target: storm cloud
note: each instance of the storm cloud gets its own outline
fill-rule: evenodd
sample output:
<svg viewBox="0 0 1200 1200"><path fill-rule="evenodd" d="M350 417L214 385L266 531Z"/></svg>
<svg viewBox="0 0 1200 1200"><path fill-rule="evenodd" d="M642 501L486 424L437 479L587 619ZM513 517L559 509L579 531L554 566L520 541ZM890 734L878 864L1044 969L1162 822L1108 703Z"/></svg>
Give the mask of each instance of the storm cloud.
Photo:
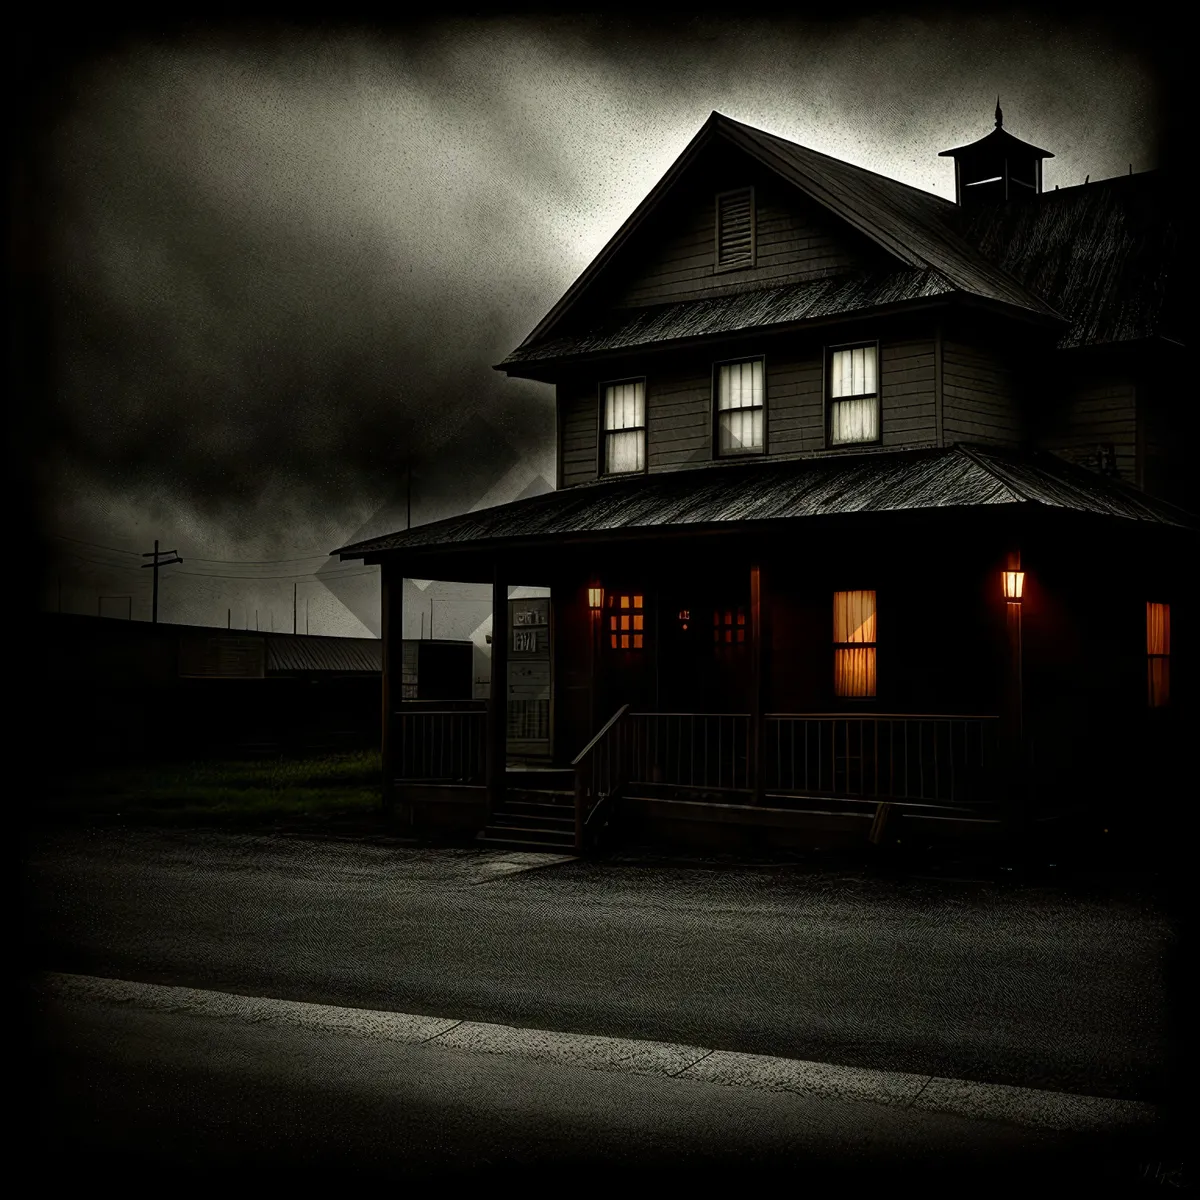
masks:
<svg viewBox="0 0 1200 1200"><path fill-rule="evenodd" d="M834 23L695 22L659 29L599 20L458 22L395 30L212 27L164 38L132 35L80 60L70 71L70 94L40 143L52 349L49 442L41 451L44 523L53 531L123 546L159 530L185 553L232 561L313 552L348 539L399 495L407 462L460 481L465 510L491 478L487 464L455 460L456 435L472 421L494 431L498 460L515 452L552 465L553 411L550 387L508 379L491 369L529 331L620 225L714 109L943 195L952 194L952 169L936 152L986 133L997 93L1013 133L1052 150L1047 187L1154 167L1160 102L1153 66L1111 27L1014 20L863 20Z"/></svg>

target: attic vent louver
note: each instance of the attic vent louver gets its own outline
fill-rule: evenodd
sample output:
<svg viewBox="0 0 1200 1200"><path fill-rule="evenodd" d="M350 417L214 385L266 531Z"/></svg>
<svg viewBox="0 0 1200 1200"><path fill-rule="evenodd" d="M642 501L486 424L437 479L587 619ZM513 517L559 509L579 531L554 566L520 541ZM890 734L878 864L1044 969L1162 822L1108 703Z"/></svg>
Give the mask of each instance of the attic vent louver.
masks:
<svg viewBox="0 0 1200 1200"><path fill-rule="evenodd" d="M716 267L718 271L752 266L754 262L755 246L755 217L753 188L745 188L720 194L716 198Z"/></svg>

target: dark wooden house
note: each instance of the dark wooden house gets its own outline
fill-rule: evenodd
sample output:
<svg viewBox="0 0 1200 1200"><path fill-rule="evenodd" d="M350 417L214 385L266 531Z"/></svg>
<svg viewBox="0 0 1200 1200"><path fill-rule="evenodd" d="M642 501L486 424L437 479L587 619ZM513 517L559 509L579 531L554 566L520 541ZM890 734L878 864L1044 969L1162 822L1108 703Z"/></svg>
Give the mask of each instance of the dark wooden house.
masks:
<svg viewBox="0 0 1200 1200"><path fill-rule="evenodd" d="M1183 389L1183 352L1171 266L1177 252L1170 181L1153 172L1043 192L1044 151L1009 134L997 109L994 131L955 150L956 204L714 113L604 250L499 369L557 389L557 491L345 547L338 554L382 565L384 624L384 749L389 801L413 828L583 849L605 835L726 846L874 837L897 815L913 837L1000 835L1027 841L1058 820L1074 832L1130 814L1142 825L1174 804L1173 765L1196 692L1194 405ZM493 638L492 701L472 712L405 706L396 687L403 577L490 582L506 635ZM506 600L516 584L550 588L543 613Z"/></svg>

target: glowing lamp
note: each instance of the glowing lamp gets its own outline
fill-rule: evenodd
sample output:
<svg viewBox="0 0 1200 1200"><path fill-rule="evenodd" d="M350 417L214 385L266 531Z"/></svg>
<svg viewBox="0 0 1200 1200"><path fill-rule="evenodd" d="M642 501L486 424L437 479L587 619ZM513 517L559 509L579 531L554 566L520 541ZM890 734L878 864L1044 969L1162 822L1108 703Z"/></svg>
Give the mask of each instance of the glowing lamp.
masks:
<svg viewBox="0 0 1200 1200"><path fill-rule="evenodd" d="M1003 579L1004 597L1011 602L1018 602L1022 599L1024 572L1015 570L1006 570L1002 573Z"/></svg>
<svg viewBox="0 0 1200 1200"><path fill-rule="evenodd" d="M601 608L603 603L603 589L599 587L588 587L588 600L589 608L593 610L597 610Z"/></svg>

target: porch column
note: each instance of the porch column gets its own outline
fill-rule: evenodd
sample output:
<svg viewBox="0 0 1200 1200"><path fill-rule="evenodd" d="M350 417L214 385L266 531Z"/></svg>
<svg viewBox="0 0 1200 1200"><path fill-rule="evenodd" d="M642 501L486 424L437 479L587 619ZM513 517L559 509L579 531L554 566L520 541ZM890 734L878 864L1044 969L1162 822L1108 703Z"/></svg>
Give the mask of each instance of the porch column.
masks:
<svg viewBox="0 0 1200 1200"><path fill-rule="evenodd" d="M401 733L395 718L396 702L402 697L403 645L403 576L400 566L385 563L381 567L381 626L382 660L381 733L381 760L383 779L383 804L385 815L390 816L395 812L396 782L401 756L398 740Z"/></svg>
<svg viewBox="0 0 1200 1200"><path fill-rule="evenodd" d="M489 812L494 812L504 797L507 751L508 648L511 636L508 614L508 584L506 571L501 561L497 559L493 574L492 600L493 622L490 695L487 712L487 750L486 763Z"/></svg>
<svg viewBox="0 0 1200 1200"><path fill-rule="evenodd" d="M753 804L763 803L765 787L764 757L765 753L764 707L764 630L762 596L762 572L760 563L753 563L750 569L750 620L751 662L749 777Z"/></svg>
<svg viewBox="0 0 1200 1200"><path fill-rule="evenodd" d="M1006 777L1005 818L1012 836L1018 840L1025 835L1028 812L1027 789L1029 785L1026 761L1023 721L1023 682L1022 599L1010 597L1006 599L1007 660L1006 667L1004 716L1006 751ZM1010 572L1022 572L1019 550L1008 554L1006 570Z"/></svg>

